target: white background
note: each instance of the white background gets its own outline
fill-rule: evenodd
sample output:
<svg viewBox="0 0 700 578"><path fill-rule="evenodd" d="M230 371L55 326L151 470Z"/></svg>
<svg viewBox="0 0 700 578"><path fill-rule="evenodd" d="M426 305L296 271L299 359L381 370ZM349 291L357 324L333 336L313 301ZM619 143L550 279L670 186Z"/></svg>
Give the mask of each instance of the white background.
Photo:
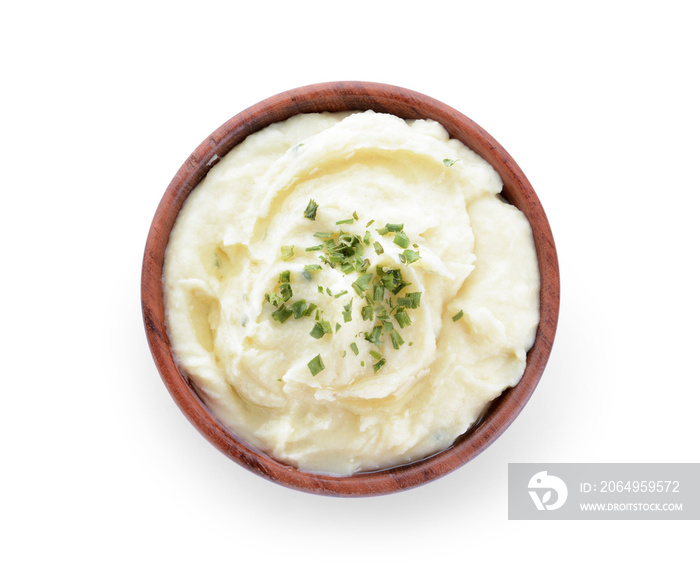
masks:
<svg viewBox="0 0 700 578"><path fill-rule="evenodd" d="M4 6L1 19L2 273L2 350L0 572L3 576L76 576L351 575L393 572L411 576L523 575L687 575L696 566L700 521L522 522L507 521L507 464L513 462L699 462L698 287L699 35L693 2L373 2L198 2L17 2ZM183 161L210 132L246 107L288 88L329 80L366 80L401 85L430 95L462 111L491 133L513 155L533 184L548 214L558 248L562 283L561 321L550 363L532 399L510 429L484 453L461 469L426 486L386 497L358 499L317 497L277 486L244 470L209 445L181 414L159 378L147 347L140 311L140 271L144 242L160 197Z"/></svg>

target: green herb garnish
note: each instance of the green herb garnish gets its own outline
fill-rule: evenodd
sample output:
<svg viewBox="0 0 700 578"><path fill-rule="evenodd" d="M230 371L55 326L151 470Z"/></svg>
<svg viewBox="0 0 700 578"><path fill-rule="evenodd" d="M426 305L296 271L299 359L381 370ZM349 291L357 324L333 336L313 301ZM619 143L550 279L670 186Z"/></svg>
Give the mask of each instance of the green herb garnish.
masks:
<svg viewBox="0 0 700 578"><path fill-rule="evenodd" d="M446 167L450 167L452 166L460 160L458 159L452 159L444 158L442 162Z"/></svg>
<svg viewBox="0 0 700 578"><path fill-rule="evenodd" d="M420 259L419 251L415 251L410 249L405 249L400 255L400 257L403 257L406 263L410 264Z"/></svg>
<svg viewBox="0 0 700 578"><path fill-rule="evenodd" d="M319 373L325 369L325 364L324 366L320 353L310 361L307 365L312 375L315 376Z"/></svg>
<svg viewBox="0 0 700 578"><path fill-rule="evenodd" d="M410 318L403 308L399 308L394 315L395 318L401 328L404 328L411 325L411 320Z"/></svg>
<svg viewBox="0 0 700 578"><path fill-rule="evenodd" d="M292 258L294 254L294 245L289 245L291 246L283 246L281 247L281 251L282 261L286 261Z"/></svg>
<svg viewBox="0 0 700 578"><path fill-rule="evenodd" d="M382 325L378 325L373 328L371 333L365 332L364 336L366 340L381 348L381 342L380 338L382 333Z"/></svg>
<svg viewBox="0 0 700 578"><path fill-rule="evenodd" d="M306 301L302 299L294 303L291 308L295 319L298 319L302 317L309 316L314 309L317 308L315 304L311 303L307 305Z"/></svg>
<svg viewBox="0 0 700 578"><path fill-rule="evenodd" d="M396 330L392 330L389 334L391 339L393 348L397 351L401 345L404 344L404 341Z"/></svg>
<svg viewBox="0 0 700 578"><path fill-rule="evenodd" d="M455 322L462 318L464 314L463 310L460 310L459 312L452 317L452 321Z"/></svg>
<svg viewBox="0 0 700 578"><path fill-rule="evenodd" d="M311 220L315 220L316 214L318 207L314 200L310 199L310 200L304 212L304 217Z"/></svg>
<svg viewBox="0 0 700 578"><path fill-rule="evenodd" d="M288 301L293 295L293 292L290 284L289 283L285 283L280 286L280 294L284 302Z"/></svg>
<svg viewBox="0 0 700 578"><path fill-rule="evenodd" d="M282 324L293 314L293 310L287 309L285 305L283 305L276 310L276 311L271 314L272 318Z"/></svg>
<svg viewBox="0 0 700 578"><path fill-rule="evenodd" d="M344 306L343 310L343 314L344 322L346 323L351 321L352 319L352 310L351 312L352 304L352 298L349 303Z"/></svg>
<svg viewBox="0 0 700 578"><path fill-rule="evenodd" d="M405 232L399 230L394 237L394 243L405 249L407 249L410 243L410 241Z"/></svg>
<svg viewBox="0 0 700 578"><path fill-rule="evenodd" d="M385 253L382 244L373 240L369 228L375 221L369 220L363 236L341 230L312 233L322 243L304 248L306 252L319 252L318 263L304 265L301 275L311 281L311 272L322 270L326 266L355 277L351 284L355 292L363 302L359 307L362 320L370 323L371 330L357 333L375 347L367 350L375 362L373 366L375 373L387 363L383 353L384 342L390 339L393 349L397 350L405 343L399 331L412 324L407 310L419 308L421 301L421 292L401 293L410 283L404 280L401 267L390 269L377 265L373 271L369 270L372 261L364 254L365 248L372 245L377 256ZM329 320L323 319L323 313L316 304L300 299L288 306L294 293L289 270L279 274L278 284L274 291L265 295L265 299L276 308L271 317L282 324L293 315L296 320L315 314L310 336L319 339L338 332L342 326L338 319ZM418 244L411 245L402 223L386 223L384 227L377 229L379 235L393 234L393 242L404 250L397 255L403 264L411 264L420 259ZM314 376L325 368L319 354L307 365ZM318 293L327 295L336 299L348 294L348 289L333 294L330 287L317 285ZM343 305L342 313L344 324L352 321L353 298ZM319 205L311 199L304 214L305 218L315 220ZM281 247L282 260L286 261L294 257L294 244ZM337 221L335 225L348 225L360 220L355 210L350 218ZM359 356L359 347L354 342L349 346L355 356ZM365 367L365 360L360 360L360 366ZM345 358L346 350L340 353Z"/></svg>
<svg viewBox="0 0 700 578"><path fill-rule="evenodd" d="M420 305L421 292L414 292L412 293L408 293L403 297L397 298L397 305L412 309L417 309Z"/></svg>
<svg viewBox="0 0 700 578"><path fill-rule="evenodd" d="M373 276L371 273L367 273L360 276L356 281L352 283L352 287L354 288L358 295L362 296L362 295L369 287L370 282Z"/></svg>
<svg viewBox="0 0 700 578"><path fill-rule="evenodd" d="M314 325L310 333L310 335L316 339L320 339L326 334L332 334L333 332L331 326L329 322L325 320L318 320Z"/></svg>

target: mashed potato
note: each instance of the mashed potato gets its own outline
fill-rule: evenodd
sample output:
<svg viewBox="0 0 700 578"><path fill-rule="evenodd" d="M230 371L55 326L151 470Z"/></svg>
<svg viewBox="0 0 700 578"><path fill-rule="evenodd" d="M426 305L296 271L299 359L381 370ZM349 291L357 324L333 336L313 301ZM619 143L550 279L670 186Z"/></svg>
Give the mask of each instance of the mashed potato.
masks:
<svg viewBox="0 0 700 578"><path fill-rule="evenodd" d="M539 320L539 273L531 229L523 214L500 198L501 179L491 166L431 120L410 121L370 112L298 115L252 135L220 161L188 198L172 230L165 258L164 281L167 326L172 349L181 368L192 377L209 408L238 436L281 461L305 470L341 476L417 460L447 447L476 421L492 399L520 380Z"/></svg>

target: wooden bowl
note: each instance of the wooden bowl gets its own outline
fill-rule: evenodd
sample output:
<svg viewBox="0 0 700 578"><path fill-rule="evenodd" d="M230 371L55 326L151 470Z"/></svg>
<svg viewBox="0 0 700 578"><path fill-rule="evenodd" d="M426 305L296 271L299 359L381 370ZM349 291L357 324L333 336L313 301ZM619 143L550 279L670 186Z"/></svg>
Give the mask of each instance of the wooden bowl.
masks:
<svg viewBox="0 0 700 578"><path fill-rule="evenodd" d="M348 496L379 495L407 489L438 478L465 464L486 448L512 423L532 394L543 372L552 347L558 317L560 288L557 255L551 231L543 209L530 183L510 155L484 130L464 115L442 103L422 94L390 85L362 82L334 82L303 87L279 94L251 107L232 118L209 136L188 158L167 188L154 217L146 244L142 272L142 304L144 324L152 354L161 376L175 401L189 420L209 441L230 458L257 474L283 485L311 493ZM165 328L162 279L164 256L171 229L186 198L214 164L248 136L271 124L301 113L368 109L389 113L406 119L427 118L440 122L453 137L461 141L491 164L500 175L504 183L503 196L525 214L532 227L541 278L541 315L534 345L527 355L527 365L521 381L494 401L481 421L460 437L448 448L430 457L403 466L344 477L336 477L304 472L279 462L240 439L223 425L202 402L188 377L181 373L173 358Z"/></svg>

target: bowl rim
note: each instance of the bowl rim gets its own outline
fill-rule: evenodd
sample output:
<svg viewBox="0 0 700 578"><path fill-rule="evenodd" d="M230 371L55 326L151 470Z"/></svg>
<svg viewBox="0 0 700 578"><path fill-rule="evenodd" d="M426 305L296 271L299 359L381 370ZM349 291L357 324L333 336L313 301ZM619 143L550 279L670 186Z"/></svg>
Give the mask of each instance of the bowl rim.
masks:
<svg viewBox="0 0 700 578"><path fill-rule="evenodd" d="M203 436L228 457L254 473L284 486L311 493L335 496L358 496L381 495L409 489L436 479L462 466L482 452L507 429L523 408L536 388L550 355L557 327L560 296L559 267L553 236L543 208L534 190L518 165L496 140L468 117L436 99L412 90L388 84L359 81L337 81L303 86L274 95L248 108L231 118L205 139L185 161L167 188L157 208L147 238L142 266L141 291L143 322L152 356L163 381L178 407ZM277 461L238 437L224 426L206 407L189 378L179 370L171 351L165 326L162 284L163 262L170 231L187 196L221 158L249 135L271 124L301 113L371 109L380 112L388 112L403 118L429 118L440 122L452 137L461 141L490 163L500 175L504 183L503 196L524 213L531 225L540 271L540 319L534 343L528 354L525 371L519 383L501 394L491 405L482 420L457 439L451 446L433 455L405 465L340 477L306 472Z"/></svg>

